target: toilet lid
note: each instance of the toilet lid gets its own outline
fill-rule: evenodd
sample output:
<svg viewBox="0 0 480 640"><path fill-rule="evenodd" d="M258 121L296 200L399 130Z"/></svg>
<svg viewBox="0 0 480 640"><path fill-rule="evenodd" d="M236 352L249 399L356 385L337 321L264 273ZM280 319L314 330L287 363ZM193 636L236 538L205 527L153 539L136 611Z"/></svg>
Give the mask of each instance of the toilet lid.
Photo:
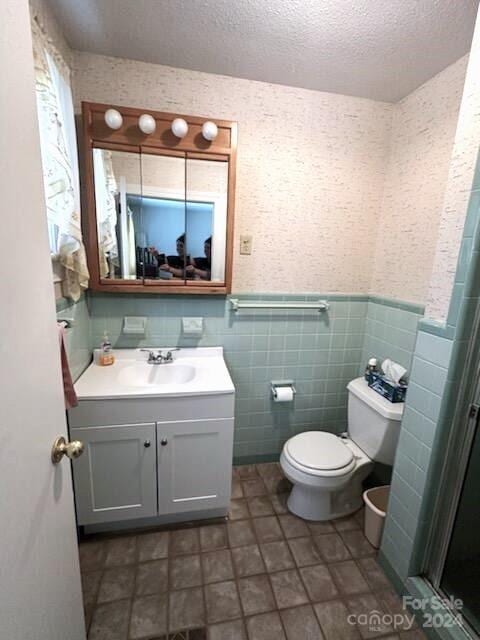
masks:
<svg viewBox="0 0 480 640"><path fill-rule="evenodd" d="M310 469L325 470L331 470L340 469L348 465L353 460L353 453L338 437L332 434L324 432L305 432L295 436L288 441L286 445L287 452L292 459L299 464Z"/></svg>

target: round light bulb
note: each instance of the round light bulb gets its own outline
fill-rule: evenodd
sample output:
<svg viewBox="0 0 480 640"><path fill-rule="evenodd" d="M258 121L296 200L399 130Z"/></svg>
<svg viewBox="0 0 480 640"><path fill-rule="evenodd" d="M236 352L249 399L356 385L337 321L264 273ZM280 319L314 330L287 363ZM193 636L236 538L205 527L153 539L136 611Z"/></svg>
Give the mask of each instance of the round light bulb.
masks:
<svg viewBox="0 0 480 640"><path fill-rule="evenodd" d="M139 118L138 123L139 127L143 133L147 134L151 134L155 131L156 127L156 123L154 118L149 114L142 114Z"/></svg>
<svg viewBox="0 0 480 640"><path fill-rule="evenodd" d="M205 139L211 141L215 140L218 134L218 128L215 123L211 121L206 121L202 126L202 134Z"/></svg>
<svg viewBox="0 0 480 640"><path fill-rule="evenodd" d="M115 109L111 108L105 112L104 119L108 127L115 130L119 129L123 123L123 119L121 113Z"/></svg>
<svg viewBox="0 0 480 640"><path fill-rule="evenodd" d="M187 135L188 131L188 124L183 118L177 118L173 120L171 126L171 130L174 135L179 138L183 138Z"/></svg>

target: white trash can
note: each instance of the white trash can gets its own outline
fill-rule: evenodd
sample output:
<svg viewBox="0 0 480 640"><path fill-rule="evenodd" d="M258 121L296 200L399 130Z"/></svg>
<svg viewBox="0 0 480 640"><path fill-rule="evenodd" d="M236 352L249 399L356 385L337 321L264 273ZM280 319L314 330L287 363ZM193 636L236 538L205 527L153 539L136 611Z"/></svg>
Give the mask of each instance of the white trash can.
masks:
<svg viewBox="0 0 480 640"><path fill-rule="evenodd" d="M365 535L371 544L378 549L380 546L383 530L388 501L390 485L386 485L366 490L363 494L363 499L365 503L365 516L364 529Z"/></svg>

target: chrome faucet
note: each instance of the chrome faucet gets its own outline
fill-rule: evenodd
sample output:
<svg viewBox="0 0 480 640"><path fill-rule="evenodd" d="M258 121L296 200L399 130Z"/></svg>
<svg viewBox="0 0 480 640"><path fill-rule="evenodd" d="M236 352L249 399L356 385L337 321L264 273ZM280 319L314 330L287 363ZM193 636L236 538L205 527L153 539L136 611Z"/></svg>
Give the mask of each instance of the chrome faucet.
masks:
<svg viewBox="0 0 480 640"><path fill-rule="evenodd" d="M141 351L149 353L147 363L149 364L156 365L165 364L173 362L173 356L172 351L176 351L180 349L176 348L166 352L165 356L160 349L156 352L152 350L146 349L141 349Z"/></svg>

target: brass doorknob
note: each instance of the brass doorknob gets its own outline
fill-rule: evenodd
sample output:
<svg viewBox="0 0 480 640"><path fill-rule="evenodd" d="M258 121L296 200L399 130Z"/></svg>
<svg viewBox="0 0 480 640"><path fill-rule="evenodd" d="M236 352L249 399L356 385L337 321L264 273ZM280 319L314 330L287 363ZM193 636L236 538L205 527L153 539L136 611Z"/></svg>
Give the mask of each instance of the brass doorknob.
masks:
<svg viewBox="0 0 480 640"><path fill-rule="evenodd" d="M54 464L56 464L60 462L64 455L71 459L75 459L82 455L84 448L84 444L78 440L67 442L63 436L59 436L54 442L51 453L51 459Z"/></svg>

